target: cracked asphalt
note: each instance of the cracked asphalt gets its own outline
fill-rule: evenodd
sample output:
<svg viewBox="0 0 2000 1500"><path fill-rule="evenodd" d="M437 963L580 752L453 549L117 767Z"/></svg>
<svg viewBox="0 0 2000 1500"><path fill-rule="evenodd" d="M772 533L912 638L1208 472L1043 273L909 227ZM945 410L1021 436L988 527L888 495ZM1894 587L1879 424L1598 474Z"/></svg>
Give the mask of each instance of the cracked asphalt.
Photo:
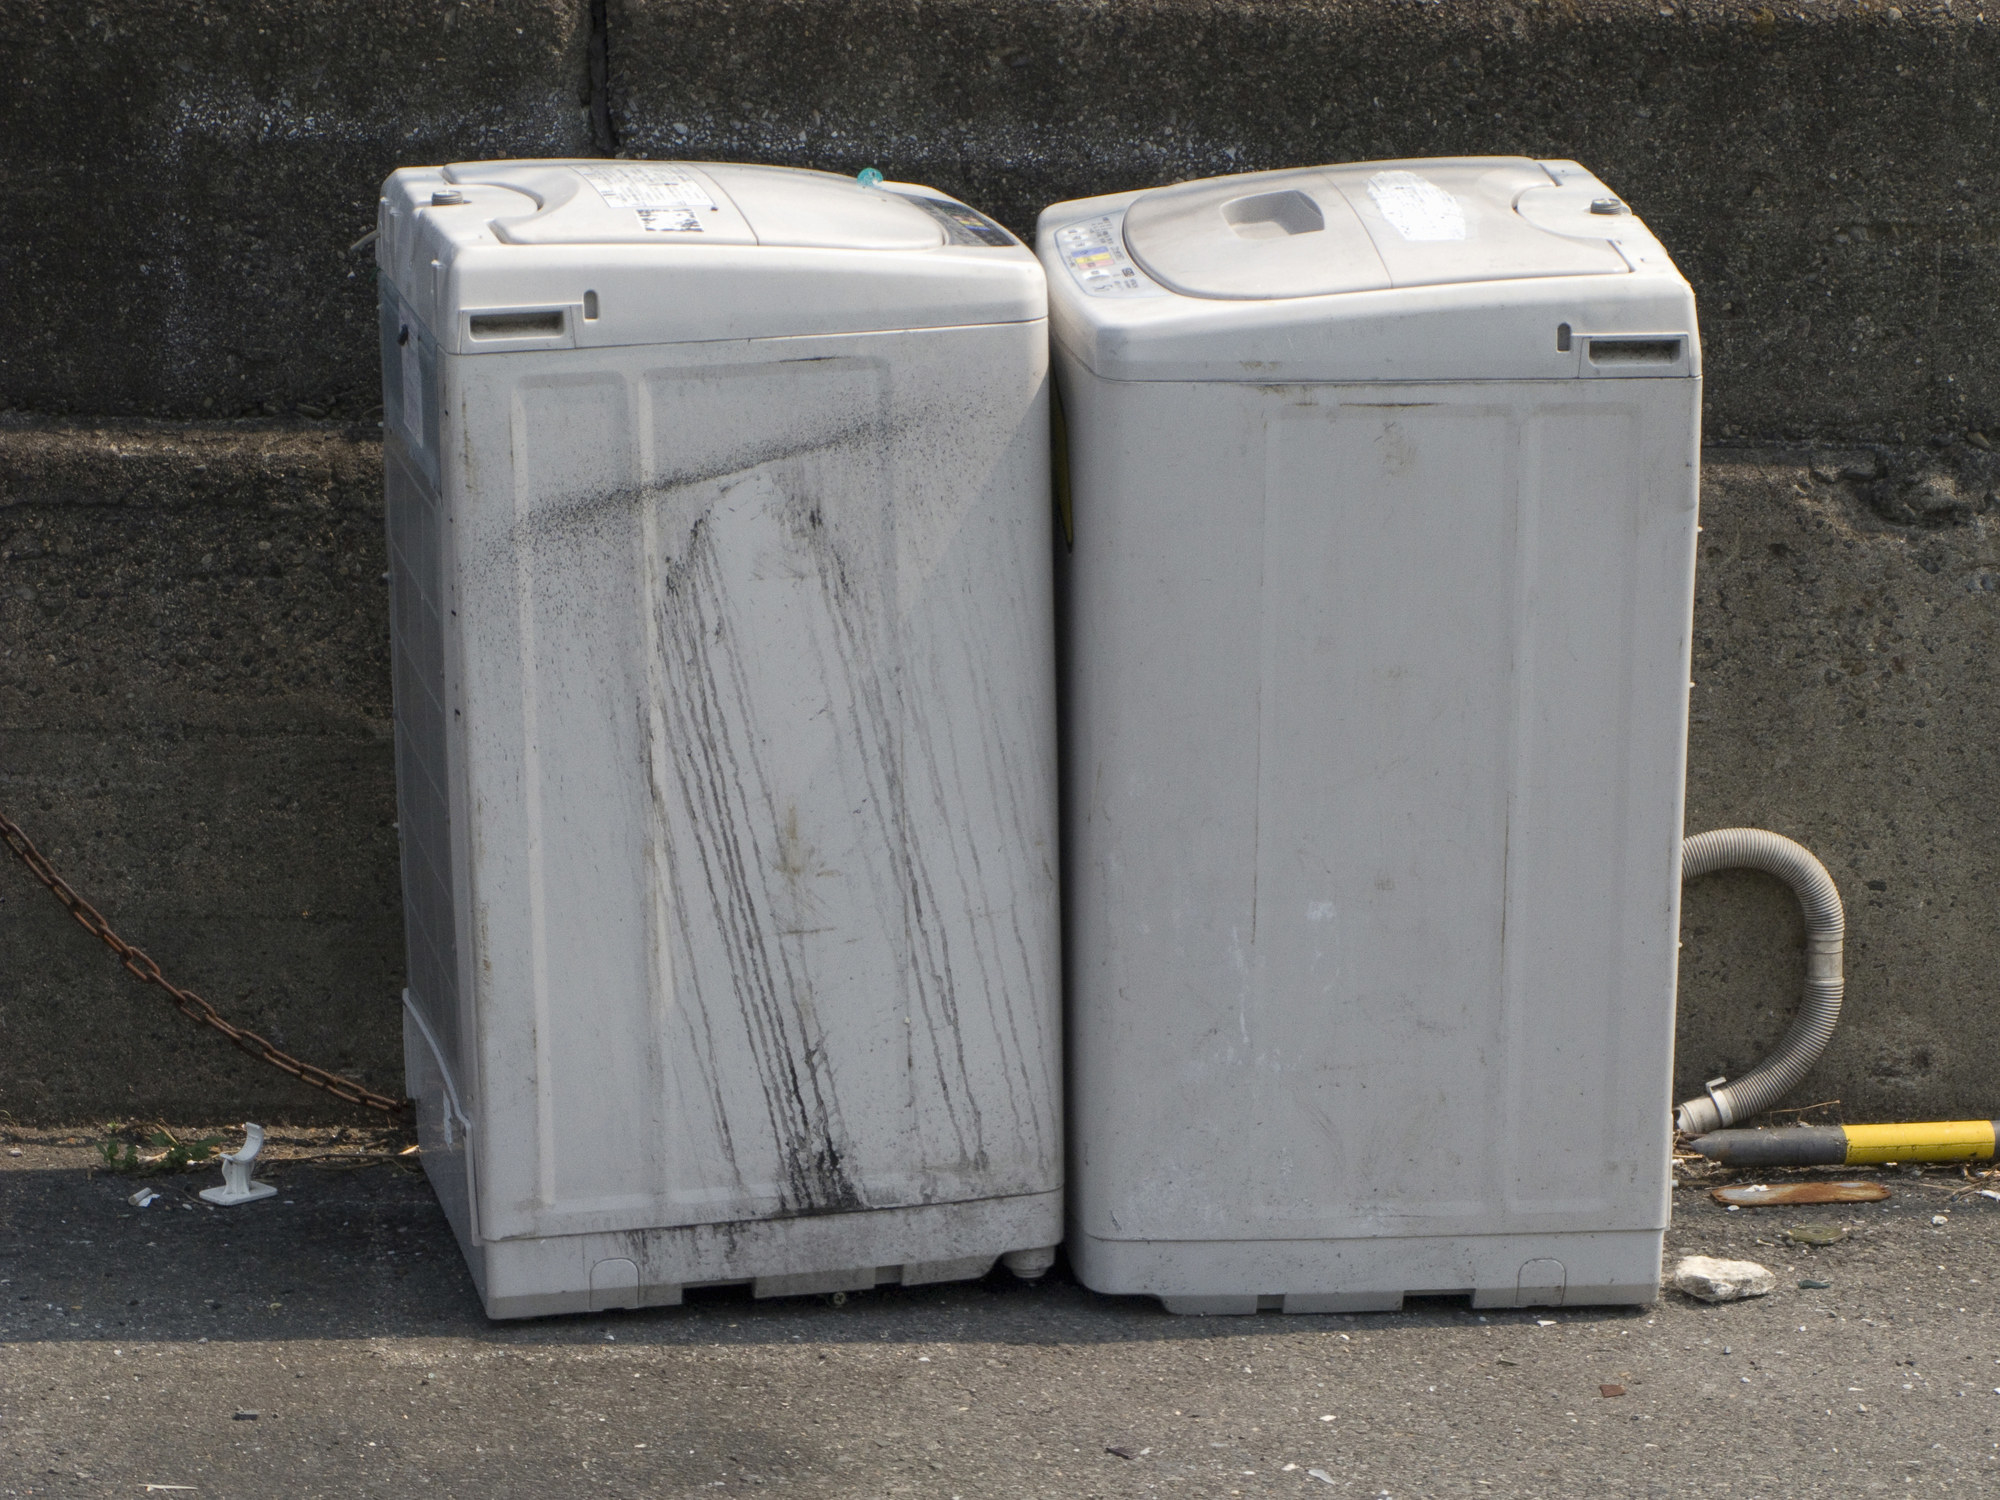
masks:
<svg viewBox="0 0 2000 1500"><path fill-rule="evenodd" d="M1757 1259L1778 1273L1777 1293L1755 1302L1708 1307L1668 1291L1656 1308L1477 1313L1453 1300L1414 1302L1399 1315L1177 1319L1144 1300L1097 1297L1058 1272L1030 1287L1001 1273L976 1284L758 1303L737 1289L693 1293L684 1308L488 1324L421 1172L381 1155L296 1160L328 1148L329 1132L274 1132L266 1171L279 1197L223 1211L193 1199L214 1171L149 1180L166 1191L150 1209L129 1204L134 1179L104 1174L79 1133L11 1131L0 1156L0 1495L568 1497L712 1495L783 1489L824 1496L1026 1497L1197 1496L1836 1496L2000 1491L1999 1205L1959 1172L1887 1173L1887 1204L1725 1211L1697 1184L1679 1188L1668 1251ZM1840 1243L1818 1248L1785 1238L1793 1225L1844 1228Z"/></svg>

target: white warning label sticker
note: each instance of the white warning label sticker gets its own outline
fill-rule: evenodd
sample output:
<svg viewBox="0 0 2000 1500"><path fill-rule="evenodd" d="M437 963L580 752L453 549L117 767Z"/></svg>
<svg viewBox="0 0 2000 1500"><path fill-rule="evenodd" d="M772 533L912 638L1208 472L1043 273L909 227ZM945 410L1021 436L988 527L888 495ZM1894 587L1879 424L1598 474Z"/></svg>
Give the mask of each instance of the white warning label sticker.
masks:
<svg viewBox="0 0 2000 1500"><path fill-rule="evenodd" d="M1057 251L1080 287L1091 296L1165 296L1165 291L1139 272L1124 247L1118 221L1109 215L1062 228L1054 235Z"/></svg>
<svg viewBox="0 0 2000 1500"><path fill-rule="evenodd" d="M1367 193L1385 219L1409 242L1464 241L1468 235L1463 207L1446 189L1407 169L1377 172L1368 179Z"/></svg>
<svg viewBox="0 0 2000 1500"><path fill-rule="evenodd" d="M578 174L591 184L609 207L640 209L683 208L708 209L717 206L708 189L686 170L675 166L645 163L622 163L600 167L578 167Z"/></svg>
<svg viewBox="0 0 2000 1500"><path fill-rule="evenodd" d="M699 180L683 168L657 164L619 164L600 167L580 167L575 170L597 191L608 207L633 210L643 231L664 234L702 234L701 212L718 209L711 191Z"/></svg>
<svg viewBox="0 0 2000 1500"><path fill-rule="evenodd" d="M692 207L640 208L635 211L643 230L655 233L703 233L703 227L696 209Z"/></svg>

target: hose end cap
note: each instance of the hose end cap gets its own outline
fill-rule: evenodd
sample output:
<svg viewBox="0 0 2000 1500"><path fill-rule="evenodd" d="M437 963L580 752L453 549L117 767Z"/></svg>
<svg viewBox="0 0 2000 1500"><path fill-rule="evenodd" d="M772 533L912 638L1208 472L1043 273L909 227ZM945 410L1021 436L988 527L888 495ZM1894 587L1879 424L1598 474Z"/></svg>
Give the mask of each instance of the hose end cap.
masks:
<svg viewBox="0 0 2000 1500"><path fill-rule="evenodd" d="M1712 1097L1703 1096L1686 1101L1677 1107L1675 1113L1675 1126L1682 1135L1696 1138L1696 1146L1699 1150L1699 1139L1723 1127L1726 1122Z"/></svg>

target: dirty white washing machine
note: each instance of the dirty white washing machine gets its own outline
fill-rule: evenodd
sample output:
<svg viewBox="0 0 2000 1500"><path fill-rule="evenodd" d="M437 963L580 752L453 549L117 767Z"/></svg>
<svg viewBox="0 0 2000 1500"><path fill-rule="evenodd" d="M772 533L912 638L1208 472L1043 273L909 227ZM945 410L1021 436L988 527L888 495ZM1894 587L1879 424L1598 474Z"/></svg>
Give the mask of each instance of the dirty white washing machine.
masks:
<svg viewBox="0 0 2000 1500"><path fill-rule="evenodd" d="M492 1317L676 1303L690 1284L749 1282L760 1296L978 1277L998 1259L1037 1275L1060 1237L1061 1160L1055 764L1044 277L1034 255L981 214L921 187L746 165L516 161L397 171L382 190L379 250L399 793L409 951L405 1054L426 1163Z"/></svg>
<svg viewBox="0 0 2000 1500"><path fill-rule="evenodd" d="M1469 1294L1475 1306L1652 1302L1668 1210L1672 1053L1700 395L1695 300L1658 242L1607 186L1573 162L1480 158L1370 163L1217 179L1052 206L1039 224L1072 477L1065 650L1065 849L1073 1159L1069 1254L1085 1284L1193 1313L1394 1309L1407 1294Z"/></svg>

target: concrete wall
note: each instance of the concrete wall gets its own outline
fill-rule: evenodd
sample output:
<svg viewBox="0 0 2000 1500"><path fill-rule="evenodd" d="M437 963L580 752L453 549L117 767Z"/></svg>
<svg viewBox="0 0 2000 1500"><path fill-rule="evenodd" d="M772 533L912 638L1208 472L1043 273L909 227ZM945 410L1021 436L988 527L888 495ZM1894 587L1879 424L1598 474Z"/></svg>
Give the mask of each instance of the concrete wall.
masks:
<svg viewBox="0 0 2000 1500"><path fill-rule="evenodd" d="M589 154L587 0L104 0L0 0L0 191L0 330L0 407L95 414L359 416L379 401L374 349L372 258L347 248L374 225L377 184L398 163L472 157Z"/></svg>
<svg viewBox="0 0 2000 1500"><path fill-rule="evenodd" d="M388 1089L400 1083L401 942L378 443L333 429L282 426L52 425L0 420L0 803L80 892L177 980L290 1051ZM9 858L0 870L0 1105L18 1118L74 1120L112 1116L340 1118L299 1086L180 1019L157 990L142 989Z"/></svg>
<svg viewBox="0 0 2000 1500"><path fill-rule="evenodd" d="M2000 426L2000 344L1985 336L2000 278L2000 12L1989 27L1979 0L1924 4L1550 0L598 0L602 77L594 82L592 0L471 0L416 7L379 0L130 0L97 5L1 2L0 177L9 207L0 226L0 408L179 417L363 412L375 402L369 261L345 248L372 224L375 184L397 163L533 154L697 155L881 170L950 188L1023 230L1050 200L1220 171L1398 155L1518 151L1583 159L1631 200L1694 281L1705 312L1712 436L1924 437Z"/></svg>
<svg viewBox="0 0 2000 1500"><path fill-rule="evenodd" d="M1841 1099L1847 1119L1985 1117L2000 1113L1991 1060L2000 1050L2000 1011L1992 995L2000 958L2000 552L1988 510L1997 467L1989 452L1963 447L1910 451L1711 452L1704 467L1686 825L1689 831L1744 824L1778 829L1815 849L1839 885L1847 908L1847 998L1841 1028L1820 1067L1787 1105ZM1728 872L1690 885L1684 910L1678 1077L1683 1098L1717 1073L1739 1074L1779 1038L1797 998L1803 974L1803 925L1787 889L1764 875ZM1956 512L1941 502L1953 494L1976 497Z"/></svg>
<svg viewBox="0 0 2000 1500"><path fill-rule="evenodd" d="M1602 172L1660 232L1702 295L1713 441L1706 487L1688 824L1778 827L1819 849L1851 902L1850 1018L1800 1103L1838 1096L1849 1117L2000 1109L1979 1065L1998 1039L1982 988L1996 968L1994 777L2000 695L1985 653L2000 577L1989 539L2000 346L1990 335L2000 250L1999 51L1979 4L1426 3L1411 0L490 0L416 8L375 0L130 0L95 6L0 0L0 183L0 797L90 897L183 980L290 1049L384 1087L396 1081L401 968L380 531L372 261L346 247L372 223L375 183L397 163L522 154L696 155L882 170L952 188L1024 230L1045 201L1211 172L1397 154L1496 151L1575 156ZM342 1112L196 1032L129 981L13 866L0 867L0 1105L24 1120L126 1115L340 1118ZM1782 891L1756 876L1715 876L1689 893L1681 1058L1684 1088L1744 1066L1781 1030L1799 982L1798 924Z"/></svg>
<svg viewBox="0 0 2000 1500"><path fill-rule="evenodd" d="M2000 345L1987 336L2000 279L2000 5L1989 28L1975 0L1892 9L1880 4L1554 0L1544 3L1384 0L610 0L613 122L621 148L639 155L735 156L853 170L865 165L955 190L1022 231L1048 201L1236 170L1400 156L1509 152L1583 160L1632 203L1694 283L1702 306L1711 436L1803 434L1916 438L2000 423Z"/></svg>
<svg viewBox="0 0 2000 1500"><path fill-rule="evenodd" d="M399 1079L401 950L377 441L361 430L276 424L57 423L0 419L0 799L76 886L181 981L293 1051L386 1088ZM1848 1015L1827 1060L1792 1103L1839 1099L1848 1118L1978 1114L2000 1108L1986 1062L2000 1047L1990 976L2000 969L2000 697L2000 547L1982 515L1912 509L1912 494L1984 493L1994 461L1978 449L1919 450L1711 449L1705 465L1688 803L1689 830L1744 824L1777 828L1816 849L1839 882L1849 910ZM166 1010L12 864L0 865L0 1100L19 1119L74 1120L108 1116L342 1118L343 1111L221 1045ZM1785 888L1763 876L1725 873L1689 888L1684 926L1678 1097L1754 1062L1785 1028L1803 976L1802 924Z"/></svg>

